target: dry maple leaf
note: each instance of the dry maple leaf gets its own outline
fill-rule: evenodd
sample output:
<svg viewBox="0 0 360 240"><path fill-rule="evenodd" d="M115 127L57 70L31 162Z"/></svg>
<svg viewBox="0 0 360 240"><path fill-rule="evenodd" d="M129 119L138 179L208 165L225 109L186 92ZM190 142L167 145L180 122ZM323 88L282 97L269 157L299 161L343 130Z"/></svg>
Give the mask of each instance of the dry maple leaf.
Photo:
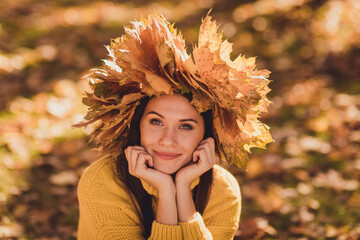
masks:
<svg viewBox="0 0 360 240"><path fill-rule="evenodd" d="M248 159L247 154L252 147L263 147L272 140L268 127L258 120L260 114L266 111L269 102L266 98L266 94L270 91L267 78L270 72L266 70L257 71L254 58L237 57L233 62L230 58L232 44L223 39L222 33L209 15L203 21L200 27L198 44L193 51L193 57L186 52L185 41L172 25L167 22L161 15L154 13L148 17L131 23L125 30L125 34L121 37L114 39L107 48L109 55L101 68L93 69L85 76L88 80L93 91L84 97L83 103L90 108L85 121L74 126L86 126L97 121L101 121L91 134L91 139L100 138L99 145L104 152L116 157L121 153L135 109L145 97L159 96L165 94L175 94L192 93L191 103L199 113L212 110L214 118L214 137L219 146L222 158L234 163L241 167L245 167Z"/></svg>

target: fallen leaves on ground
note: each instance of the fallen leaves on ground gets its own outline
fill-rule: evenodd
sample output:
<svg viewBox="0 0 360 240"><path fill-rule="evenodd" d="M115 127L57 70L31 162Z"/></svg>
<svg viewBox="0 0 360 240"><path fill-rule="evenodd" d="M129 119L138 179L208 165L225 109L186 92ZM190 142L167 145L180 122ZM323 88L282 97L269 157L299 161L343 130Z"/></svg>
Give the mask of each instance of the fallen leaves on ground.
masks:
<svg viewBox="0 0 360 240"><path fill-rule="evenodd" d="M355 240L360 238L360 192L359 188L360 170L360 134L359 35L360 20L357 14L360 8L356 1L274 1L260 0L240 4L233 1L183 1L179 4L149 1L137 1L141 6L94 1L89 4L82 1L54 1L50 4L38 1L4 0L0 2L0 226L0 239L76 239L78 212L76 189L77 182L84 169L99 156L92 151L83 132L69 126L82 120L84 111L81 100L86 83L77 80L86 69L100 65L100 59L106 58L106 50L103 45L109 45L109 39L120 36L123 31L122 25L138 16L146 16L156 8L168 19L176 22L188 43L196 42L201 17L205 17L209 7L213 8L212 15L220 23L226 37L233 42L234 55L256 56L259 69L266 68L273 72L269 77L274 81L268 86L272 89L269 99L273 102L261 120L270 126L275 143L270 143L267 150L258 150L252 154L245 173L234 167L228 166L239 182L242 190L242 216L235 239L334 239Z"/></svg>

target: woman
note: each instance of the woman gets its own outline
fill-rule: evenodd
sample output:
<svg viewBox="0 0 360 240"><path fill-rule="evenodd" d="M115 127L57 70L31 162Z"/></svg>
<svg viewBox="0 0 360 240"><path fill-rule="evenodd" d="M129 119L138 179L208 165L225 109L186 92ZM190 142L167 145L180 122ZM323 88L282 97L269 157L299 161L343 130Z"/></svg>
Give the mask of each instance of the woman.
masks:
<svg viewBox="0 0 360 240"><path fill-rule="evenodd" d="M246 161L246 151L255 146L262 147L271 140L267 126L257 120L258 115L266 109L268 102L265 96L268 91L267 71L256 71L252 61L241 57L233 62L224 53L230 54L228 41L221 42L221 35L209 16L205 19L201 27L199 37L199 46L193 50L194 60L186 54L184 41L163 17L153 13L149 18L132 24L133 28L126 28L126 35L113 41L108 49L111 57L102 68L92 70L88 76L93 92L84 97L84 102L90 109L85 122L75 126L94 125L93 137L107 155L94 163L85 171L79 183L78 190L80 213L78 239L232 239L237 228L240 216L240 191L236 179L223 168L215 164L216 160L224 157L243 167Z"/></svg>

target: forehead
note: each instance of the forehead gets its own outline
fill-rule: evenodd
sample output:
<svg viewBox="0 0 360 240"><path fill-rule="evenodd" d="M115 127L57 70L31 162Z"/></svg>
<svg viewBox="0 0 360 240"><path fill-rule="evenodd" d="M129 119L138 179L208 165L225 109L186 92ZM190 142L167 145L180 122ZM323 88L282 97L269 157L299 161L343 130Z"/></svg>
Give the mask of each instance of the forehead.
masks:
<svg viewBox="0 0 360 240"><path fill-rule="evenodd" d="M189 117L196 118L201 118L201 116L196 110L190 103L188 99L180 95L163 95L159 97L154 97L150 100L145 109L145 114L150 111L154 111L161 114L162 115L166 115L168 114L175 115L181 118L185 118Z"/></svg>

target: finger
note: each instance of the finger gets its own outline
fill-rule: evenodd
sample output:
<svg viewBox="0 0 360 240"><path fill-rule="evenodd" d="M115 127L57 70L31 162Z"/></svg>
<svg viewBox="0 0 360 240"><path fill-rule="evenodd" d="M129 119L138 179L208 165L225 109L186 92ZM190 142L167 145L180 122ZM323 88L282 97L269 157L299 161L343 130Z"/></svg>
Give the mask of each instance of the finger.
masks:
<svg viewBox="0 0 360 240"><path fill-rule="evenodd" d="M194 161L200 163L200 161L206 161L206 154L203 153L206 153L205 149L201 148L202 149L196 149L198 150L194 151L194 155L196 160Z"/></svg>
<svg viewBox="0 0 360 240"><path fill-rule="evenodd" d="M146 152L139 152L139 158L142 157L140 158L144 159L144 164L146 165L146 169L149 165L150 168L152 166L152 162L153 160L151 156Z"/></svg>
<svg viewBox="0 0 360 240"><path fill-rule="evenodd" d="M193 153L193 157L192 161L195 162L197 162L199 159L199 154L200 156L199 150L195 150Z"/></svg>
<svg viewBox="0 0 360 240"><path fill-rule="evenodd" d="M131 172L133 175L136 169L137 164L139 157L140 154L147 154L143 147L136 146L132 146L131 148L130 146L130 155L129 153L130 159Z"/></svg>
<svg viewBox="0 0 360 240"><path fill-rule="evenodd" d="M214 144L214 139L211 137L209 137L201 141L201 143L207 143L205 142L210 143Z"/></svg>
<svg viewBox="0 0 360 240"><path fill-rule="evenodd" d="M131 151L142 152L146 152L146 149L144 147L140 146L133 145L135 146L128 146L125 150L125 154L126 152L130 153Z"/></svg>
<svg viewBox="0 0 360 240"><path fill-rule="evenodd" d="M199 152L199 160L197 164L198 164L198 166L206 171L209 167L208 166L210 165L209 162L207 154L208 153L204 150L200 151Z"/></svg>
<svg viewBox="0 0 360 240"><path fill-rule="evenodd" d="M152 156L149 155L148 165L151 167L154 167L154 164Z"/></svg>
<svg viewBox="0 0 360 240"><path fill-rule="evenodd" d="M202 146L207 142L204 140L202 140L199 144L198 146Z"/></svg>
<svg viewBox="0 0 360 240"><path fill-rule="evenodd" d="M210 137L206 138L205 140L214 145L215 141L214 138Z"/></svg>
<svg viewBox="0 0 360 240"><path fill-rule="evenodd" d="M200 151L205 150L205 146L200 146L196 148L195 151Z"/></svg>
<svg viewBox="0 0 360 240"><path fill-rule="evenodd" d="M210 156L211 149L210 149L211 147L209 143L210 142L204 141L201 145L197 147L196 151L203 151L206 153L206 157L205 155L206 159L209 155ZM205 161L205 158L204 159Z"/></svg>
<svg viewBox="0 0 360 240"><path fill-rule="evenodd" d="M207 152L209 161L212 165L214 165L216 161L215 146L215 142L213 138L210 137L205 140L206 141L206 145L205 143L204 146Z"/></svg>
<svg viewBox="0 0 360 240"><path fill-rule="evenodd" d="M124 151L126 159L128 163L128 165L130 165L130 161L131 157L130 159L131 152L131 148L133 147L127 147Z"/></svg>
<svg viewBox="0 0 360 240"><path fill-rule="evenodd" d="M132 146L133 149L146 151L144 147L135 145L136 146Z"/></svg>
<svg viewBox="0 0 360 240"><path fill-rule="evenodd" d="M138 155L139 153L137 149L131 148L130 153L130 158L131 170L132 172L130 173L134 174L136 169L136 165L138 160Z"/></svg>
<svg viewBox="0 0 360 240"><path fill-rule="evenodd" d="M216 150L215 142L214 138L210 138L209 141L210 141L211 149L212 158L213 160L212 165L213 165L215 164L217 159L216 156L216 152L215 148Z"/></svg>
<svg viewBox="0 0 360 240"><path fill-rule="evenodd" d="M129 147L125 149L125 154L128 164L128 170L130 174L133 174L134 165L133 162L134 162L133 158L132 149L133 151L132 147Z"/></svg>
<svg viewBox="0 0 360 240"><path fill-rule="evenodd" d="M136 162L135 171L136 175L140 176L141 177L144 173L144 171L146 171L148 167L146 163L148 163L151 158L151 156L149 154L140 152L138 155L137 161Z"/></svg>
<svg viewBox="0 0 360 240"><path fill-rule="evenodd" d="M204 146L204 151L205 151L207 156L207 160L211 163L213 159L212 158L212 152L213 150L210 142L208 140Z"/></svg>
<svg viewBox="0 0 360 240"><path fill-rule="evenodd" d="M211 149L210 144L207 144L207 146L204 150L200 151L199 152L199 157L198 166L202 168L204 172L208 170L212 167L214 166L216 158L215 159L215 155L214 151L212 154L210 147Z"/></svg>

